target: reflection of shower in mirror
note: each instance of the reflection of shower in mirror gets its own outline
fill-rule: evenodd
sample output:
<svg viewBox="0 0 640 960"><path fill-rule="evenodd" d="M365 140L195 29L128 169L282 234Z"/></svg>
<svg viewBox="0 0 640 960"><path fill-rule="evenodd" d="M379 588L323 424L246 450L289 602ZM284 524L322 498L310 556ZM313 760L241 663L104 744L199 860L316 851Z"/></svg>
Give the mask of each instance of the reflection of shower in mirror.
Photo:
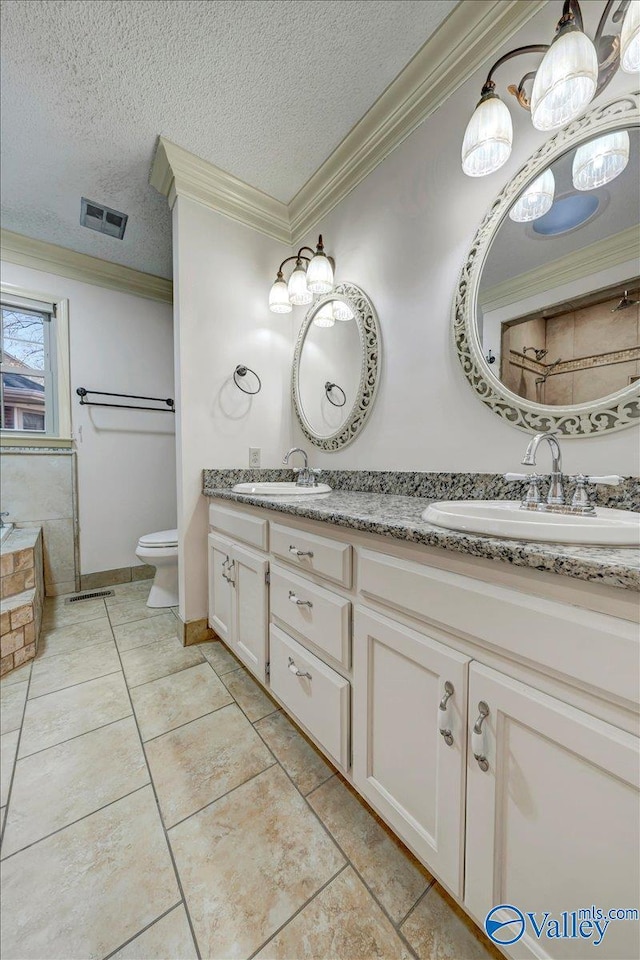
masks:
<svg viewBox="0 0 640 960"><path fill-rule="evenodd" d="M630 308L631 307L640 303L640 300L631 298L629 298L628 294L628 290L625 289L623 295L618 304L610 311L613 313Z"/></svg>
<svg viewBox="0 0 640 960"><path fill-rule="evenodd" d="M538 348L525 346L523 349L523 355L526 355L528 351L532 351L535 355L536 360L541 361L547 354L549 350L542 348Z"/></svg>

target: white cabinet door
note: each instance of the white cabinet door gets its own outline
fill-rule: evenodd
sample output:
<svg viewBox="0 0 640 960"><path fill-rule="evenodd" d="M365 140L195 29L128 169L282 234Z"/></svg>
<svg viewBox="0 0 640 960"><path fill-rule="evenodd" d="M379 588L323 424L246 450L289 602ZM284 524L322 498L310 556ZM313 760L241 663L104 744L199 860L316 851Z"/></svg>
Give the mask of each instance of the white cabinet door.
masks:
<svg viewBox="0 0 640 960"><path fill-rule="evenodd" d="M353 774L356 787L425 864L458 896L462 895L466 727L466 705L468 658L421 633L390 621L361 607L356 607L353 652ZM454 686L449 702L449 725L453 741L449 745L439 731L439 704L444 695L447 681Z"/></svg>
<svg viewBox="0 0 640 960"><path fill-rule="evenodd" d="M232 558L232 542L225 537L215 534L208 534L208 597L209 625L221 639L229 642L231 633L232 593L232 588L229 577L229 571Z"/></svg>
<svg viewBox="0 0 640 960"><path fill-rule="evenodd" d="M263 684L266 680L265 667L267 659L269 617L267 575L269 567L267 559L252 551L233 544L231 576L233 587L233 605L231 643L234 652L256 676Z"/></svg>
<svg viewBox="0 0 640 960"><path fill-rule="evenodd" d="M637 920L611 920L598 950L593 947L599 935L586 924L582 929L590 938L580 936L580 917L574 922L571 913L595 906L603 910L637 908L640 901L640 872L639 741L634 736L473 661L469 681L469 731L480 714L480 700L490 708L475 742L475 752L486 757L488 769L482 770L471 747L468 752L465 904L481 924L493 907L503 904L515 906L525 916L523 925L515 914L497 913L497 921L516 916L513 923L495 932L504 942L524 929L523 936L506 948L511 956L578 960L597 955L612 960L627 960L640 955ZM527 913L535 913L537 927L549 915L539 939Z"/></svg>

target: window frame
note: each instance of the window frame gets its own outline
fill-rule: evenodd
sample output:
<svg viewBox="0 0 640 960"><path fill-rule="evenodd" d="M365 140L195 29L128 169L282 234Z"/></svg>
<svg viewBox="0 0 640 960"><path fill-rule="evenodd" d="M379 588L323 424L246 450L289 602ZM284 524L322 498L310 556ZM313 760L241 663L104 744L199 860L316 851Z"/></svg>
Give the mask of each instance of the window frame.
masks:
<svg viewBox="0 0 640 960"><path fill-rule="evenodd" d="M13 430L0 430L0 446L72 446L71 417L69 339L69 299L1 282L0 287L0 299L11 303L12 298L18 301L27 300L53 306L54 310L45 333L44 343L45 355L45 395L49 402L45 407L45 431ZM50 381L50 389L46 390L47 376Z"/></svg>

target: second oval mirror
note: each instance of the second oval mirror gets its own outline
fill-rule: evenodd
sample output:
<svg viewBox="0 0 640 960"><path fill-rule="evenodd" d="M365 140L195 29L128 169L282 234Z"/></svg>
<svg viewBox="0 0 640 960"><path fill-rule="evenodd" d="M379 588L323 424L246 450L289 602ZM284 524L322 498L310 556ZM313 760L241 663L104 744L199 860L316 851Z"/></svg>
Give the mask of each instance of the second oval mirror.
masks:
<svg viewBox="0 0 640 960"><path fill-rule="evenodd" d="M372 305L362 290L352 284L344 283L337 286L335 291L320 298L309 310L299 334L293 365L293 396L296 412L304 433L311 442L327 450L337 449L352 441L362 427L373 402L377 385L380 341L377 319Z"/></svg>

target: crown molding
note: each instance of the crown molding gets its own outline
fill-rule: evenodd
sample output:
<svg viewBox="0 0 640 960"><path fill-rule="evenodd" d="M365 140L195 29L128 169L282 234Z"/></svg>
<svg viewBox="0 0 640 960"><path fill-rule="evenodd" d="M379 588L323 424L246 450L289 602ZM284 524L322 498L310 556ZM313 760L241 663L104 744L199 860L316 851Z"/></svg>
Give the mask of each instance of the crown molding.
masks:
<svg viewBox="0 0 640 960"><path fill-rule="evenodd" d="M167 197L171 209L177 196L186 197L201 203L266 235L287 244L291 244L291 230L287 205L191 153L160 136L150 175L150 184Z"/></svg>
<svg viewBox="0 0 640 960"><path fill-rule="evenodd" d="M353 189L484 63L490 60L498 49L545 5L548 0L474 0L474 3L460 3L334 151L293 198L289 205L293 242L297 242Z"/></svg>
<svg viewBox="0 0 640 960"><path fill-rule="evenodd" d="M640 237L637 226L632 226L624 231L565 255L541 267L515 276L486 290L479 298L485 317L494 310L520 302L543 291L551 290L563 285L625 262L637 262Z"/></svg>
<svg viewBox="0 0 640 960"><path fill-rule="evenodd" d="M0 233L0 258L8 262L106 288L158 301L172 303L173 288L170 280L74 251L66 248L11 232L3 229Z"/></svg>
<svg viewBox="0 0 640 960"><path fill-rule="evenodd" d="M378 165L514 34L546 4L548 0L475 0L458 5L339 145L287 205L165 139L160 137L150 173L150 184L167 197L172 209L177 195L190 198L288 245L298 244L312 227L334 207Z"/></svg>

